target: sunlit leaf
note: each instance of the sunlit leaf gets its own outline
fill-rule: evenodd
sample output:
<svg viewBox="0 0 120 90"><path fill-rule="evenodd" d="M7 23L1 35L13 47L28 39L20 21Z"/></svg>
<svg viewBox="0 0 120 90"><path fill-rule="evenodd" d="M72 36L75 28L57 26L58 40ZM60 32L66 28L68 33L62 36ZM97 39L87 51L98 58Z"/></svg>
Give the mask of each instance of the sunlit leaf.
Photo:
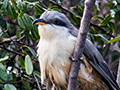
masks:
<svg viewBox="0 0 120 90"><path fill-rule="evenodd" d="M14 5L9 4L8 9L7 7L7 11L8 15L14 19L18 18L17 17L16 9L15 9Z"/></svg>
<svg viewBox="0 0 120 90"><path fill-rule="evenodd" d="M22 12L26 12L27 10L27 6L25 2L18 2L18 7Z"/></svg>
<svg viewBox="0 0 120 90"><path fill-rule="evenodd" d="M37 54L36 53L32 48L25 45L23 46L26 47L27 47L35 58L38 60Z"/></svg>
<svg viewBox="0 0 120 90"><path fill-rule="evenodd" d="M15 86L11 84L5 84L4 86L4 90L17 90Z"/></svg>
<svg viewBox="0 0 120 90"><path fill-rule="evenodd" d="M36 4L35 3L34 9L37 14L40 15L44 12L44 10L40 5Z"/></svg>
<svg viewBox="0 0 120 90"><path fill-rule="evenodd" d="M77 7L79 12L82 13L83 13L84 9L84 8L85 7L81 6L78 5Z"/></svg>
<svg viewBox="0 0 120 90"><path fill-rule="evenodd" d="M57 6L53 6L48 9L51 10L57 11L60 12L63 10L59 7Z"/></svg>
<svg viewBox="0 0 120 90"><path fill-rule="evenodd" d="M107 16L106 16L100 24L101 27L102 24L106 24L109 23L112 18L110 14Z"/></svg>
<svg viewBox="0 0 120 90"><path fill-rule="evenodd" d="M19 15L18 18L18 23L20 27L24 29L28 29L31 30L32 28L32 21L28 14L25 13L24 15L20 17Z"/></svg>
<svg viewBox="0 0 120 90"><path fill-rule="evenodd" d="M108 41L108 37L104 34L97 34L94 36L99 36L103 39L101 40Z"/></svg>
<svg viewBox="0 0 120 90"><path fill-rule="evenodd" d="M103 20L103 18L97 15L96 15L91 18L97 18Z"/></svg>
<svg viewBox="0 0 120 90"><path fill-rule="evenodd" d="M40 73L38 71L34 71L34 73L39 79L41 77Z"/></svg>
<svg viewBox="0 0 120 90"><path fill-rule="evenodd" d="M29 15L25 13L22 17L23 22L24 22L27 29L32 29L32 21L29 16Z"/></svg>
<svg viewBox="0 0 120 90"><path fill-rule="evenodd" d="M116 27L115 23L111 22L108 23L108 24L110 28L111 28L113 33L115 33L116 29Z"/></svg>
<svg viewBox="0 0 120 90"><path fill-rule="evenodd" d="M95 16L97 13L98 15L99 9L97 5L94 5L94 12Z"/></svg>
<svg viewBox="0 0 120 90"><path fill-rule="evenodd" d="M34 25L31 31L31 37L34 38L35 41L39 39L40 38L38 33L38 29L37 25Z"/></svg>
<svg viewBox="0 0 120 90"><path fill-rule="evenodd" d="M16 30L16 34L18 38L21 38L21 30Z"/></svg>
<svg viewBox="0 0 120 90"><path fill-rule="evenodd" d="M9 56L5 56L4 58L0 58L0 62L7 60L8 60Z"/></svg>
<svg viewBox="0 0 120 90"><path fill-rule="evenodd" d="M78 25L80 25L81 18L77 16L75 16L71 14L70 15L71 19Z"/></svg>
<svg viewBox="0 0 120 90"><path fill-rule="evenodd" d="M26 90L31 90L31 88L30 83L29 83L25 81L24 81L21 83L25 86Z"/></svg>
<svg viewBox="0 0 120 90"><path fill-rule="evenodd" d="M31 75L33 71L33 66L32 61L29 55L26 55L25 60L25 70L28 75Z"/></svg>
<svg viewBox="0 0 120 90"><path fill-rule="evenodd" d="M7 8L8 4L8 0L4 0L4 2L1 9L5 9L4 10Z"/></svg>
<svg viewBox="0 0 120 90"><path fill-rule="evenodd" d="M109 41L108 42L108 43L112 43L115 42L120 41L120 36L116 37L113 39Z"/></svg>
<svg viewBox="0 0 120 90"><path fill-rule="evenodd" d="M7 71L5 66L1 63L0 64L0 78L5 81L7 81L8 77Z"/></svg>
<svg viewBox="0 0 120 90"><path fill-rule="evenodd" d="M19 57L20 65L21 65L24 70L25 68L25 59L24 61L22 57Z"/></svg>

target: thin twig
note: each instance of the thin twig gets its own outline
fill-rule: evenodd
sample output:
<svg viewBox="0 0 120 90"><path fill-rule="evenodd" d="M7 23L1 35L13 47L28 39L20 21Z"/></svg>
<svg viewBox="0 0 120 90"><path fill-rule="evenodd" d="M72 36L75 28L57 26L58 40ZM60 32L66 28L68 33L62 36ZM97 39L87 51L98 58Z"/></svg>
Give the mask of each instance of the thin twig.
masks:
<svg viewBox="0 0 120 90"><path fill-rule="evenodd" d="M4 44L2 43L7 43L12 41L18 38L16 35L14 36L13 36L7 39L0 42L0 45ZM20 33L22 34L27 30L24 30Z"/></svg>
<svg viewBox="0 0 120 90"><path fill-rule="evenodd" d="M19 55L23 57L25 56L23 55L22 54L15 51L13 51L4 47L1 47L0 45L0 48L8 51L13 53L17 55Z"/></svg>
<svg viewBox="0 0 120 90"><path fill-rule="evenodd" d="M33 75L37 83L39 90L41 90L40 84L39 83L34 73L33 74Z"/></svg>
<svg viewBox="0 0 120 90"><path fill-rule="evenodd" d="M39 3L43 5L42 6L46 9L49 8L44 4L43 4L41 0L39 0Z"/></svg>
<svg viewBox="0 0 120 90"><path fill-rule="evenodd" d="M28 79L25 79L21 80L13 82L0 82L0 84L14 84L19 83L25 81L29 80Z"/></svg>
<svg viewBox="0 0 120 90"><path fill-rule="evenodd" d="M20 39L17 40L17 42L21 41L25 36L24 34Z"/></svg>
<svg viewBox="0 0 120 90"><path fill-rule="evenodd" d="M70 11L66 8L53 1L52 0L48 0L48 1L57 6L61 8L66 11L75 16L77 16L77 15ZM82 16L82 13L79 15Z"/></svg>

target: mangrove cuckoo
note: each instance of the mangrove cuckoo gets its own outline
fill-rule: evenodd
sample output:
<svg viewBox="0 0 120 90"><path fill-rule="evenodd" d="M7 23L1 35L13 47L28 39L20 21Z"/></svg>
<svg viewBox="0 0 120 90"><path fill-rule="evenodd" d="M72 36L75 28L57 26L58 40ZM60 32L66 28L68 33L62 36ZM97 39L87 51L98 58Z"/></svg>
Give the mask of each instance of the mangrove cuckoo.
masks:
<svg viewBox="0 0 120 90"><path fill-rule="evenodd" d="M61 13L56 11L45 11L40 17L40 18L35 20L33 23L38 25L38 31L40 36L40 40L38 44L38 48L37 52L40 65L41 77L41 82L43 83L47 83L47 90L52 90L53 87L53 85L55 90L67 90L67 87L68 81L71 65L72 60L70 60L70 58L73 54L74 49L77 38L78 33L78 29L75 27L73 25L64 14ZM79 68L78 81L78 85L77 89L79 89L79 87L83 90L118 90L118 86L113 75L107 65L100 53L88 38L87 37L86 41L83 54L84 59L78 68Z"/></svg>

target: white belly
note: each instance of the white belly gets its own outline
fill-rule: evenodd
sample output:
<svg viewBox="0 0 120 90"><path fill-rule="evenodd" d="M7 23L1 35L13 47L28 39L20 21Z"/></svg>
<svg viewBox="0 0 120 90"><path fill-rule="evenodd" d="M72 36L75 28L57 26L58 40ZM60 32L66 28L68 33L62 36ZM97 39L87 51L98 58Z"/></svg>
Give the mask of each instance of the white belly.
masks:
<svg viewBox="0 0 120 90"><path fill-rule="evenodd" d="M63 85L67 84L66 80L68 77L71 64L71 60L70 62L69 57L72 55L74 48L76 38L72 36L69 36L69 38L61 39L58 41L58 39L50 40L41 39L38 45L38 49L37 52L39 56L40 67L41 71L41 79L43 84L47 78L47 77L51 78L49 79L54 82L54 81L59 84L63 84Z"/></svg>

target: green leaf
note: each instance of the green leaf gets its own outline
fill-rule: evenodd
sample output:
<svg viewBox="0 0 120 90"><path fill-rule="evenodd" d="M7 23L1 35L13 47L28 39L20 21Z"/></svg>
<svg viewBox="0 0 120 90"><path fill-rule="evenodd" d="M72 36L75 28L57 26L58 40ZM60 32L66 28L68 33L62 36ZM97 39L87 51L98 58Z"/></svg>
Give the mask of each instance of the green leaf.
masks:
<svg viewBox="0 0 120 90"><path fill-rule="evenodd" d="M120 3L120 0L115 0L119 3Z"/></svg>
<svg viewBox="0 0 120 90"><path fill-rule="evenodd" d="M17 17L16 9L15 9L14 5L9 4L7 11L8 15L14 19L18 18Z"/></svg>
<svg viewBox="0 0 120 90"><path fill-rule="evenodd" d="M8 77L7 71L5 66L1 63L0 64L0 78L5 81L7 81Z"/></svg>
<svg viewBox="0 0 120 90"><path fill-rule="evenodd" d="M32 48L25 45L23 46L26 47L27 47L35 58L38 60L37 54L36 53Z"/></svg>
<svg viewBox="0 0 120 90"><path fill-rule="evenodd" d="M108 41L108 37L104 34L97 34L94 36L99 36L103 39L101 40Z"/></svg>
<svg viewBox="0 0 120 90"><path fill-rule="evenodd" d="M36 4L35 3L34 9L37 14L40 15L44 12L44 10L40 5Z"/></svg>
<svg viewBox="0 0 120 90"><path fill-rule="evenodd" d="M28 75L31 75L33 71L33 66L32 61L29 55L26 55L25 60L25 70Z"/></svg>
<svg viewBox="0 0 120 90"><path fill-rule="evenodd" d="M27 29L32 29L32 22L28 14L25 13L22 17L23 22L24 22Z"/></svg>
<svg viewBox="0 0 120 90"><path fill-rule="evenodd" d="M8 0L4 0L4 2L2 1L0 2L4 4L0 4L0 14L4 13L4 12L6 9L8 5Z"/></svg>
<svg viewBox="0 0 120 90"><path fill-rule="evenodd" d="M11 84L5 84L4 86L4 90L17 90L15 86Z"/></svg>
<svg viewBox="0 0 120 90"><path fill-rule="evenodd" d="M51 7L47 10L52 10L60 12L63 10L59 7L57 6L53 6Z"/></svg>
<svg viewBox="0 0 120 90"><path fill-rule="evenodd" d="M18 23L21 28L26 29L26 27L21 17L18 16L17 21L18 19Z"/></svg>
<svg viewBox="0 0 120 90"><path fill-rule="evenodd" d="M81 18L77 16L75 16L71 14L70 15L71 19L78 25L80 25Z"/></svg>
<svg viewBox="0 0 120 90"><path fill-rule="evenodd" d="M16 34L18 38L21 38L21 30L17 29L19 30L16 30Z"/></svg>
<svg viewBox="0 0 120 90"><path fill-rule="evenodd" d="M110 14L107 16L106 16L100 24L100 26L103 24L108 24L112 18Z"/></svg>
<svg viewBox="0 0 120 90"><path fill-rule="evenodd" d="M84 12L84 6L80 6L78 5L77 7L79 12L82 13Z"/></svg>
<svg viewBox="0 0 120 90"><path fill-rule="evenodd" d="M1 9L5 9L4 10L7 8L8 4L8 0L4 0L3 4Z"/></svg>
<svg viewBox="0 0 120 90"><path fill-rule="evenodd" d="M34 25L31 31L31 36L35 41L39 39L40 38L38 32L37 25Z"/></svg>
<svg viewBox="0 0 120 90"><path fill-rule="evenodd" d="M18 2L18 7L22 12L26 12L27 10L27 6L25 2Z"/></svg>
<svg viewBox="0 0 120 90"><path fill-rule="evenodd" d="M108 43L112 43L115 42L120 41L120 36L116 37L113 39L109 41L108 42Z"/></svg>
<svg viewBox="0 0 120 90"><path fill-rule="evenodd" d="M97 5L94 5L94 15L98 14L99 13L99 9Z"/></svg>
<svg viewBox="0 0 120 90"><path fill-rule="evenodd" d="M120 21L120 10L116 12L115 13L114 19L117 21Z"/></svg>
<svg viewBox="0 0 120 90"><path fill-rule="evenodd" d="M31 47L27 47L35 58L38 60L37 54L36 53Z"/></svg>
<svg viewBox="0 0 120 90"><path fill-rule="evenodd" d="M39 79L41 76L41 75L38 71L34 71L34 73Z"/></svg>
<svg viewBox="0 0 120 90"><path fill-rule="evenodd" d="M25 68L25 62L21 56L19 57L20 65L21 65L24 70Z"/></svg>
<svg viewBox="0 0 120 90"><path fill-rule="evenodd" d="M4 56L9 56L10 53L6 50L2 53L1 59L2 58L6 57Z"/></svg>
<svg viewBox="0 0 120 90"><path fill-rule="evenodd" d="M99 19L103 20L103 18L97 15L96 15L91 18L99 18Z"/></svg>
<svg viewBox="0 0 120 90"><path fill-rule="evenodd" d="M4 58L0 58L0 62L7 60L8 60L9 56L5 56Z"/></svg>
<svg viewBox="0 0 120 90"><path fill-rule="evenodd" d="M22 83L25 87L26 89L24 90L32 90L30 85L31 84L25 81L22 82Z"/></svg>
<svg viewBox="0 0 120 90"><path fill-rule="evenodd" d="M25 13L24 15L20 17L19 15L18 19L18 23L20 27L24 29L28 29L31 30L32 28L32 21L28 14Z"/></svg>
<svg viewBox="0 0 120 90"><path fill-rule="evenodd" d="M108 23L108 24L110 28L111 30L112 28L112 32L115 33L116 29L116 27L115 23L111 22Z"/></svg>

